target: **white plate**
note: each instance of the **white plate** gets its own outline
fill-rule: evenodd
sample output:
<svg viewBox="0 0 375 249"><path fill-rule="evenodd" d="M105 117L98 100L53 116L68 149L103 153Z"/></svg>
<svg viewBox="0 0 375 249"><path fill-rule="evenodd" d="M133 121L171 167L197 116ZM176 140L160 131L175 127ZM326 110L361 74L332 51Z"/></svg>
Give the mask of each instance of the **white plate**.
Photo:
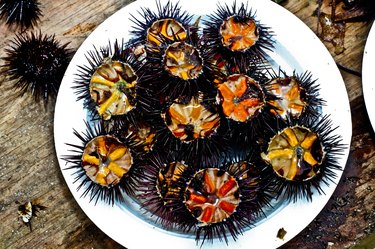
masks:
<svg viewBox="0 0 375 249"><path fill-rule="evenodd" d="M366 42L364 54L363 58L362 71L362 80L363 94L369 118L375 132L375 97L374 99L375 93L375 76L374 72L375 58L375 26L374 22L371 28Z"/></svg>
<svg viewBox="0 0 375 249"><path fill-rule="evenodd" d="M249 6L256 10L257 18L264 24L271 27L276 35L276 47L275 52L270 54L273 60L285 70L290 73L295 69L297 73L302 73L307 70L311 72L314 78L318 78L321 89L320 96L328 102L322 111L325 114L331 114L334 126L339 126L335 133L340 134L345 144L349 147L351 139L351 119L349 103L344 83L334 61L324 46L311 30L297 18L282 7L270 1L260 0L248 0ZM107 45L109 40L127 38L132 24L129 19L131 13L135 15L140 8L146 6L156 10L156 2L148 0L139 0L128 5L114 14L101 24L84 42L78 50L71 62L63 79L59 92L56 105L54 130L56 151L61 168L67 167L61 156L68 154L69 147L64 143L79 143L78 139L73 135L73 128L79 131L85 131L84 121L85 115L82 102L76 102L76 98L71 87L77 72L77 66L85 64L85 53L93 48ZM100 202L96 205L89 203L88 198L80 198L81 192L76 191L77 185L73 184L73 178L70 171L62 170L65 180L77 202L90 219L104 232L119 243L130 249L139 248L154 248L173 249L177 247L181 249L194 248L199 248L192 237L178 235L158 228L138 217L133 209L125 209L115 205L111 207ZM330 198L343 172L338 171L335 183L328 186L323 186L325 195L314 194L312 203L301 201L286 205L279 206L271 215L251 229L240 235L237 241L229 240L229 247L224 243L215 240L213 244L205 243L204 248L277 248L295 236L315 218ZM217 1L185 0L179 0L180 4L184 10L196 15L204 15L214 12L217 6ZM339 163L344 169L350 149L346 149L339 159ZM276 237L279 228L284 228L287 232L283 241Z"/></svg>

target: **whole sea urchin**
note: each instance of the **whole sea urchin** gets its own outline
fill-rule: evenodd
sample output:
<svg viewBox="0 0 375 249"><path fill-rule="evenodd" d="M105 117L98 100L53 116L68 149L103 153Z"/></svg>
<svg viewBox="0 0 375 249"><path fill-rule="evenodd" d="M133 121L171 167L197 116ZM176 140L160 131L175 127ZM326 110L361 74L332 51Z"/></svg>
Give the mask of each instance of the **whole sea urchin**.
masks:
<svg viewBox="0 0 375 249"><path fill-rule="evenodd" d="M39 20L40 16L42 15L39 6L40 4L38 0L0 0L0 19L5 19L7 25L11 26L12 25L17 25L21 27L21 29L26 29L35 26Z"/></svg>
<svg viewBox="0 0 375 249"><path fill-rule="evenodd" d="M5 62L2 71L6 73L10 78L12 80L16 80L14 87L20 90L21 95L29 91L30 91L36 101L42 99L47 103L50 97L56 97L62 78L71 58L72 51L66 48L67 44L62 45L56 40L54 35L42 35L42 32L36 33L30 32L32 33L19 33L14 40L9 42L8 48L5 49L7 54L3 59Z"/></svg>

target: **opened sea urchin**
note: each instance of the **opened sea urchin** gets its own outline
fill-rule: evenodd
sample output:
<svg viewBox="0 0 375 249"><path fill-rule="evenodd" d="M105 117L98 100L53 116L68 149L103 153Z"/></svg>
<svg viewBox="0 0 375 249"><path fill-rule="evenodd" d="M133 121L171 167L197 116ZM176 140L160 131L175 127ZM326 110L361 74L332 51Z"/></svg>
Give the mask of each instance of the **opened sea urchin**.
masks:
<svg viewBox="0 0 375 249"><path fill-rule="evenodd" d="M298 119L290 117L285 121L280 116L277 121L277 127L269 130L265 130L267 145L261 145L262 149L261 158L268 164L276 185L278 196L285 196L286 199L296 201L300 198L310 200L311 202L314 188L319 194L323 194L322 183L327 185L335 179L337 175L335 171L342 169L337 161L337 156L342 152L345 147L340 136L331 134L336 129L332 126L332 122L327 115L320 118L310 117L305 117Z"/></svg>
<svg viewBox="0 0 375 249"><path fill-rule="evenodd" d="M122 202L124 193L132 196L139 177L139 173L136 165L138 160L137 155L133 150L133 148L129 141L119 138L115 132L111 131L106 133L102 122L91 127L87 122L87 131L81 134L74 129L74 133L81 142L81 144L67 144L72 148L69 155L63 156L63 160L65 160L69 166L65 169L74 170L73 174L78 185L77 190L84 188L82 196L90 195L90 201L95 200L95 204L100 200L112 205L117 201Z"/></svg>

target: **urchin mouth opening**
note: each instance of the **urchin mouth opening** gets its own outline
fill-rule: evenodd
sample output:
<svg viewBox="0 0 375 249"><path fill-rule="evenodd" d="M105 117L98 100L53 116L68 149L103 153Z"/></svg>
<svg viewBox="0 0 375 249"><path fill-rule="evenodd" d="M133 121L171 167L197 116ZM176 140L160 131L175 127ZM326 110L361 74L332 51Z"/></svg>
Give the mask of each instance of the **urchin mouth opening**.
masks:
<svg viewBox="0 0 375 249"><path fill-rule="evenodd" d="M219 33L221 38L222 45L230 50L234 52L245 52L255 45L259 39L259 33L258 28L256 23L253 18L247 17L241 17L236 15L232 15L224 20L219 29Z"/></svg>
<svg viewBox="0 0 375 249"><path fill-rule="evenodd" d="M172 41L176 40L181 41L185 41L187 38L187 32L186 30L181 23L176 20L172 18L165 18L155 21L147 30L147 42L148 42L153 45L160 46L163 41Z"/></svg>

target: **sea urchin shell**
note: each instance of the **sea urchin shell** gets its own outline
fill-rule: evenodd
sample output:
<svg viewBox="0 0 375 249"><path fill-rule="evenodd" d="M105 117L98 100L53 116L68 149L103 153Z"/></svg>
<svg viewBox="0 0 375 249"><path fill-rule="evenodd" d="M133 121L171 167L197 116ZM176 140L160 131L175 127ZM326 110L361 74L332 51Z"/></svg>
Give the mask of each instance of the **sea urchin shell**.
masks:
<svg viewBox="0 0 375 249"><path fill-rule="evenodd" d="M71 57L71 51L66 48L67 44L62 45L56 40L54 35L43 35L40 33L24 33L16 35L15 40L11 41L8 48L4 51L8 54L3 58L5 62L3 66L3 70L12 80L16 80L14 87L20 90L22 96L26 92L30 91L36 101L42 99L47 103L49 98L56 96L62 79Z"/></svg>
<svg viewBox="0 0 375 249"><path fill-rule="evenodd" d="M179 77L184 80L193 79L197 78L203 70L203 63L198 51L192 46L188 44L180 42L175 42L166 49L164 57L164 62L165 68L170 74L174 76Z"/></svg>
<svg viewBox="0 0 375 249"><path fill-rule="evenodd" d="M171 18L166 18L168 19L162 19L157 21L152 24L148 30L147 35L147 42L152 44L156 46L158 46L165 40L173 40L177 38L182 41L186 40L187 33L185 28L177 21Z"/></svg>
<svg viewBox="0 0 375 249"><path fill-rule="evenodd" d="M197 172L193 177L192 181L188 185L186 192L187 192L185 204L187 208L199 222L201 227L213 223L221 222L230 217L235 211L240 202L239 189L238 183L235 178L228 173L215 168L208 168ZM204 185L199 181L197 185L196 179L204 179Z"/></svg>
<svg viewBox="0 0 375 249"><path fill-rule="evenodd" d="M98 67L91 78L90 85L90 92L91 98L98 104L97 110L100 116L105 120L109 119L113 115L120 115L125 114L135 107L136 87L137 77L134 71L130 65L119 61L108 60Z"/></svg>
<svg viewBox="0 0 375 249"><path fill-rule="evenodd" d="M87 61L87 65L79 66L79 72L73 86L77 95L77 100L84 99L84 106L89 110L91 114L96 115L102 119L108 121L121 119L125 116L133 112L143 101L136 99L140 97L138 87L138 77L137 72L141 66L141 62L137 61L136 57L132 52L128 44L123 41L115 40L113 44L110 42L105 46L89 51L86 56Z"/></svg>
<svg viewBox="0 0 375 249"><path fill-rule="evenodd" d="M259 209L260 203L257 197L257 193L259 189L256 179L247 174L248 169L235 167L230 164L223 167L206 167L197 171L187 179L184 196L185 212L180 218L180 224L182 229L186 231L194 230L196 234L196 241L203 243L207 240L212 243L214 238L228 242L227 236L231 235L234 240L242 233L246 227L251 227L254 221L260 214Z"/></svg>
<svg viewBox="0 0 375 249"><path fill-rule="evenodd" d="M292 76L288 76L285 72L279 69L279 73L271 73L271 79L266 86L267 90L276 96L276 98L268 101L269 104L275 108L271 112L286 119L289 114L295 117L299 117L302 115L311 115L318 116L320 107L325 104L324 100L319 97L319 89L316 80L313 80L311 73L307 72L299 75L294 72Z"/></svg>

